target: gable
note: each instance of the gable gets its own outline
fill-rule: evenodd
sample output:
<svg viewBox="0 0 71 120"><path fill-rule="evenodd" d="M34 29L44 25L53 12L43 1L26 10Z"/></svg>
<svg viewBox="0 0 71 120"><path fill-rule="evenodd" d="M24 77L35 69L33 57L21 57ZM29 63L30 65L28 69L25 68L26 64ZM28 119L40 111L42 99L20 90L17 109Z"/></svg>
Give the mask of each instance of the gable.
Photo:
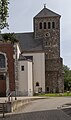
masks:
<svg viewBox="0 0 71 120"><path fill-rule="evenodd" d="M44 8L33 18L37 18L50 17L58 17L56 16L62 17L60 15L46 8Z"/></svg>

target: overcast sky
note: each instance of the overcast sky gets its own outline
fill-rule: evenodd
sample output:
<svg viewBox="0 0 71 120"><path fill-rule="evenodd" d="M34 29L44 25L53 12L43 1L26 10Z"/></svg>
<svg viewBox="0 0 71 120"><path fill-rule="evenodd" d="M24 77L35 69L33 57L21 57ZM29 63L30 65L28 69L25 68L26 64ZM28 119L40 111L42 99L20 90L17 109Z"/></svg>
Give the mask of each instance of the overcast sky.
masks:
<svg viewBox="0 0 71 120"><path fill-rule="evenodd" d="M33 31L33 18L43 7L46 2L47 9L48 8L61 15L61 40L60 38L61 42L61 57L63 57L63 61L64 65L67 65L71 70L71 0L10 0L9 11L9 16L8 20L9 24L9 30L5 29L1 32L27 32Z"/></svg>

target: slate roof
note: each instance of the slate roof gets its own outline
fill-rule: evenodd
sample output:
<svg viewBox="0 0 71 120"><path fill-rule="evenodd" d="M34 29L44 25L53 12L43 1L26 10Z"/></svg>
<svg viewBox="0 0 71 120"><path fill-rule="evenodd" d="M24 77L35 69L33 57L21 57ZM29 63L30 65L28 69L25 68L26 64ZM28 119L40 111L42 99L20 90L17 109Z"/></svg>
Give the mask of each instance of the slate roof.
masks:
<svg viewBox="0 0 71 120"><path fill-rule="evenodd" d="M55 17L59 16L60 18L60 15L46 8L44 8L33 18L37 18L50 17Z"/></svg>
<svg viewBox="0 0 71 120"><path fill-rule="evenodd" d="M24 51L28 51L26 52L31 51L42 51L43 47L42 49L42 39L34 39L34 33L32 32L30 33L15 33L16 38L19 42L21 46L23 52Z"/></svg>

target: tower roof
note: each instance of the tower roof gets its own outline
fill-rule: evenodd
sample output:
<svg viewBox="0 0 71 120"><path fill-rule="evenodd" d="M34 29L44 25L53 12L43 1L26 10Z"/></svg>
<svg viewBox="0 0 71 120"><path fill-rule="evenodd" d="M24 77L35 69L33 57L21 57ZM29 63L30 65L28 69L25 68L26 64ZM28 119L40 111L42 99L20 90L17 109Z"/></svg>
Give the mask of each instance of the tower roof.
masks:
<svg viewBox="0 0 71 120"><path fill-rule="evenodd" d="M46 6L44 6L44 8L33 18L37 18L48 17L58 17L56 16L62 17L60 15L46 8Z"/></svg>

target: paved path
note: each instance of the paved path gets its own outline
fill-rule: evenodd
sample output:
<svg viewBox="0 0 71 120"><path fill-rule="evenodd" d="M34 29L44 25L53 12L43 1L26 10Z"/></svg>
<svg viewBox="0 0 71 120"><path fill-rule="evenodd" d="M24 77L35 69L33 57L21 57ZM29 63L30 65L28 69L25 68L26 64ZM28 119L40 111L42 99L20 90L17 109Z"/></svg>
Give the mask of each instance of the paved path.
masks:
<svg viewBox="0 0 71 120"><path fill-rule="evenodd" d="M23 106L18 110L12 114L6 115L5 120L71 120L71 117L64 112L64 111L58 108L64 104L69 103L71 102L71 97L59 97L57 98L53 98L45 99L37 100L33 101L27 105ZM4 119L0 117L0 120Z"/></svg>
<svg viewBox="0 0 71 120"><path fill-rule="evenodd" d="M28 112L43 111L44 110L55 110L59 108L63 105L69 103L71 103L71 97L55 97L53 98L41 99L29 102L31 103L27 105L23 107L22 107L14 113L18 113L23 112L23 113Z"/></svg>

